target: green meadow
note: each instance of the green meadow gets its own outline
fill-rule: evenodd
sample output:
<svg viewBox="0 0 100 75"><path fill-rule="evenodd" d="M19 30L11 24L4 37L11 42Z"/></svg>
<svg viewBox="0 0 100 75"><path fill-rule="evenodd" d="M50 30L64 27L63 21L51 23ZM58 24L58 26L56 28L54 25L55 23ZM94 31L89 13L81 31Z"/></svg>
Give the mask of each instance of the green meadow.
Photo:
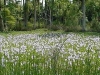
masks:
<svg viewBox="0 0 100 75"><path fill-rule="evenodd" d="M25 31L27 32L22 31L18 32L0 33L0 75L100 75L100 37L99 33L94 33L88 32L82 33L74 32L68 32L66 33L62 31L56 31L40 30L36 30L34 31Z"/></svg>

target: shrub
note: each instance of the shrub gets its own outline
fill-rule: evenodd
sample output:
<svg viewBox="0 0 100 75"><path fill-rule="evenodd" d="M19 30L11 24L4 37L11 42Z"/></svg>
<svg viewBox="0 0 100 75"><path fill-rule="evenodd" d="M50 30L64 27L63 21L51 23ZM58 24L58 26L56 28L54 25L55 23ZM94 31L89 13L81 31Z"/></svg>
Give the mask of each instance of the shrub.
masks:
<svg viewBox="0 0 100 75"><path fill-rule="evenodd" d="M7 16L6 18L7 22L6 20L7 24L8 30L13 30L15 26L16 22L16 19L12 16Z"/></svg>
<svg viewBox="0 0 100 75"><path fill-rule="evenodd" d="M59 29L59 25L52 25L50 28L50 29L55 31Z"/></svg>
<svg viewBox="0 0 100 75"><path fill-rule="evenodd" d="M72 25L74 26L65 26L67 27L64 26L63 28L65 32L70 32L77 31L75 32L80 31L82 30L81 26L77 25L76 26Z"/></svg>
<svg viewBox="0 0 100 75"><path fill-rule="evenodd" d="M20 30L24 31L31 30L33 29L33 24L29 22L28 22L26 27L22 25L22 29Z"/></svg>
<svg viewBox="0 0 100 75"><path fill-rule="evenodd" d="M15 22L13 21L7 21L7 26L8 30L13 30L15 26Z"/></svg>
<svg viewBox="0 0 100 75"><path fill-rule="evenodd" d="M4 17L5 16L9 16L10 14L10 10L7 8L6 8L2 10L2 16Z"/></svg>
<svg viewBox="0 0 100 75"><path fill-rule="evenodd" d="M33 24L29 22L28 23L27 30L32 30L33 28Z"/></svg>
<svg viewBox="0 0 100 75"><path fill-rule="evenodd" d="M3 16L3 20L5 20L5 23L6 25L4 29L7 30L13 30L13 29L15 26L16 20L14 16L12 16L10 10L7 8L5 8L5 11L3 8L1 15Z"/></svg>
<svg viewBox="0 0 100 75"><path fill-rule="evenodd" d="M92 21L91 26L91 30L94 31L100 32L100 22L98 21L99 20L94 18Z"/></svg>

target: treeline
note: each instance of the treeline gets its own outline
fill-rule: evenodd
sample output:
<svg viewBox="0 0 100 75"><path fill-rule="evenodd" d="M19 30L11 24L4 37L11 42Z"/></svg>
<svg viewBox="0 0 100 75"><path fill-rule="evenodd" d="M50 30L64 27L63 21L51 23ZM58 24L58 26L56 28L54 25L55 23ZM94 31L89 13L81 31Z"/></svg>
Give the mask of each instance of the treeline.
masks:
<svg viewBox="0 0 100 75"><path fill-rule="evenodd" d="M4 31L19 30L31 30L39 28L47 28L53 30L57 30L62 29L66 31L95 31L99 32L100 30L100 0L72 0L74 1L68 0L0 0L0 31Z"/></svg>

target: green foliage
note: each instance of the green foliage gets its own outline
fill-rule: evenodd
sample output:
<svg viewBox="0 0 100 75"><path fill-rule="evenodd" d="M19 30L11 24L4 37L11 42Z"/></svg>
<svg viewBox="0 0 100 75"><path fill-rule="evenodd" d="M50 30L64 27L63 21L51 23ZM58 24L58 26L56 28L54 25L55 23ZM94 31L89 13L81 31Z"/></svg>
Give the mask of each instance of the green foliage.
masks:
<svg viewBox="0 0 100 75"><path fill-rule="evenodd" d="M98 21L99 20L94 18L92 21L91 26L91 30L94 31L100 32L100 22Z"/></svg>
<svg viewBox="0 0 100 75"><path fill-rule="evenodd" d="M0 0L0 7L3 8L4 8L4 0Z"/></svg>
<svg viewBox="0 0 100 75"><path fill-rule="evenodd" d="M19 20L19 23L16 23L16 27L15 25L14 30L21 31L23 29L23 25Z"/></svg>
<svg viewBox="0 0 100 75"><path fill-rule="evenodd" d="M15 23L16 19L13 17L15 16L10 15L6 17L6 20L9 21L14 21Z"/></svg>
<svg viewBox="0 0 100 75"><path fill-rule="evenodd" d="M61 25L57 26L59 25L52 25L51 28L51 30L56 31L62 29L62 26Z"/></svg>
<svg viewBox="0 0 100 75"><path fill-rule="evenodd" d="M20 25L16 25L15 29L17 30L28 31L33 30L33 24L30 22L28 22L27 25L27 27L24 27L22 23L18 24Z"/></svg>
<svg viewBox="0 0 100 75"><path fill-rule="evenodd" d="M9 9L7 8L6 8L2 10L2 14L3 18L10 15L11 13Z"/></svg>
<svg viewBox="0 0 100 75"><path fill-rule="evenodd" d="M66 32L77 32L82 30L81 26L77 25L74 26L74 25L70 26L66 26L66 28L64 25L63 30Z"/></svg>
<svg viewBox="0 0 100 75"><path fill-rule="evenodd" d="M82 26L79 26L83 24L82 15L83 17L81 2L83 1L78 0L74 0L71 2L68 0L46 0L46 1L45 5L44 2L39 2L39 0L33 1L35 0L25 0L26 2L25 4L21 5L22 0L20 1L15 0L17 1L10 0L5 2L7 3L4 7L4 0L0 0L0 7L1 11L0 12L3 17L3 23L5 20L9 30L14 30L12 29L18 30L16 29L21 30L32 30L34 25L35 28L44 28L46 27L52 30L64 29L66 31L80 31L81 28L82 30ZM86 24L85 28L89 30L86 31L99 31L100 25L99 26L100 18L100 1L98 0L88 0L85 2L86 6L86 18L88 19L88 23L92 25L90 25ZM94 22L94 18L98 19L98 23ZM34 16L35 14L34 9L35 7L36 5L36 17ZM51 24L53 25L51 27L50 23ZM51 14L50 16L50 12L51 10ZM50 25L50 26L46 26L46 25ZM35 6L33 5L35 4ZM36 24L35 22L36 20Z"/></svg>
<svg viewBox="0 0 100 75"><path fill-rule="evenodd" d="M7 21L7 24L8 30L13 30L15 26L15 23L17 22L11 21Z"/></svg>
<svg viewBox="0 0 100 75"><path fill-rule="evenodd" d="M70 9L66 11L64 15L66 16L65 19L66 19L65 24L68 26L77 26L79 21L78 19L79 19L81 15L78 9L78 5L74 4L72 4L68 6L69 8Z"/></svg>
<svg viewBox="0 0 100 75"><path fill-rule="evenodd" d="M27 30L32 30L33 28L33 24L29 22L28 23Z"/></svg>
<svg viewBox="0 0 100 75"><path fill-rule="evenodd" d="M15 19L13 15L12 17L10 10L7 8L6 8L2 11L3 19L4 21L5 19L8 30L13 30L13 28L14 28L16 23L16 19Z"/></svg>

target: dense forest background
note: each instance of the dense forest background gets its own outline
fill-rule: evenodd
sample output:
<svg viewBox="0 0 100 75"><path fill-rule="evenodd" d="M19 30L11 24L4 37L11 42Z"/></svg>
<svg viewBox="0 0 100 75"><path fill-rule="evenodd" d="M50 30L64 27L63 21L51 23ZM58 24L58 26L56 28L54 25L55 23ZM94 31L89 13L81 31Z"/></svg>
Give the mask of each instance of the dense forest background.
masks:
<svg viewBox="0 0 100 75"><path fill-rule="evenodd" d="M65 31L93 31L100 32L100 0L76 0L70 1L72 0L0 0L0 31L10 31L15 30L19 31L24 30L31 30L39 28L47 28L51 30L56 30L63 29Z"/></svg>

